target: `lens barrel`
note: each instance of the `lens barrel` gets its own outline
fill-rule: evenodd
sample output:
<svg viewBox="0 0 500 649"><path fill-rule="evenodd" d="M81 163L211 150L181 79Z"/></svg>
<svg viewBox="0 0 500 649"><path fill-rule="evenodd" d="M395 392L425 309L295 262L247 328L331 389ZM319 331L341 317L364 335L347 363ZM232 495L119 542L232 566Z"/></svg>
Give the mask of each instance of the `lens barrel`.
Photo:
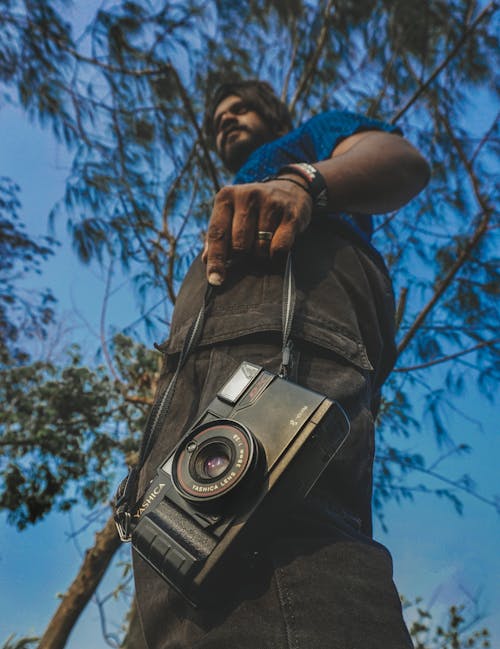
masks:
<svg viewBox="0 0 500 649"><path fill-rule="evenodd" d="M219 419L214 421L205 423L193 429L178 447L174 455L172 466L172 480L177 491L185 498L193 502L202 502L216 499L226 495L238 485L256 463L258 447L250 430L238 422L225 419Z"/></svg>

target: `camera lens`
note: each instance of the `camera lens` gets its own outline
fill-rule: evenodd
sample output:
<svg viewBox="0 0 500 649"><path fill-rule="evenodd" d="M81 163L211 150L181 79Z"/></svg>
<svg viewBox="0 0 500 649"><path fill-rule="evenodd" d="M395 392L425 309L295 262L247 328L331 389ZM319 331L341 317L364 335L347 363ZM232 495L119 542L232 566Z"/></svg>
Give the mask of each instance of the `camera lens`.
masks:
<svg viewBox="0 0 500 649"><path fill-rule="evenodd" d="M216 499L232 491L256 464L258 446L249 430L240 423L230 420L220 419L202 424L191 431L180 443L174 455L172 466L172 479L175 488L183 497L193 502L198 502Z"/></svg>
<svg viewBox="0 0 500 649"><path fill-rule="evenodd" d="M229 459L225 456L215 456L217 457L210 458L206 461L204 466L205 472L210 478L219 477L227 468L229 464Z"/></svg>
<svg viewBox="0 0 500 649"><path fill-rule="evenodd" d="M199 452L196 463L196 471L203 479L212 479L220 477L227 469L231 463L231 455L230 450L224 444L215 442L206 446Z"/></svg>

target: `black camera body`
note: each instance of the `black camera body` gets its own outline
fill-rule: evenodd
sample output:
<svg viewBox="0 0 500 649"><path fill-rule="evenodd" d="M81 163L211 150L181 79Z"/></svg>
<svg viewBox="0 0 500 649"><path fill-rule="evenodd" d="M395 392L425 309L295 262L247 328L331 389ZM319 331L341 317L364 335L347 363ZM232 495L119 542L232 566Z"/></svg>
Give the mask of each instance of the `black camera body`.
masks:
<svg viewBox="0 0 500 649"><path fill-rule="evenodd" d="M133 514L132 545L142 558L193 605L202 604L210 595L212 587L231 582L231 560L238 552L252 550L260 537L266 534L280 517L306 496L342 445L350 430L348 417L338 403L320 394L283 379L252 363L243 362L169 456L158 468L157 473Z"/></svg>

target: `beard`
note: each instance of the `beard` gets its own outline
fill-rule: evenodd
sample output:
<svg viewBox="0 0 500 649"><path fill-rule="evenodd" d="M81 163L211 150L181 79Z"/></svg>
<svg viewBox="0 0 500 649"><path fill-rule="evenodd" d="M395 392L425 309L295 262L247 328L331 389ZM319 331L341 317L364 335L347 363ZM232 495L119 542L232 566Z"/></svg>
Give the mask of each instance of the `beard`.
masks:
<svg viewBox="0 0 500 649"><path fill-rule="evenodd" d="M224 139L220 153L220 156L227 169L235 174L247 160L252 153L263 144L269 141L272 138L266 137L260 133L256 133L244 127L242 127L236 130L244 133L243 138L241 135L233 141L231 139L231 131Z"/></svg>

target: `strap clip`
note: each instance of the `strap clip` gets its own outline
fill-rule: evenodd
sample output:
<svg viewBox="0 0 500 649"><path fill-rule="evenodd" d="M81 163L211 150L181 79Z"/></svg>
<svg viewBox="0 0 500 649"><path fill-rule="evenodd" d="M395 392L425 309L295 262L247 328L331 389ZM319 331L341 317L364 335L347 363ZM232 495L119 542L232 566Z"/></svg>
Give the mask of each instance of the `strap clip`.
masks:
<svg viewBox="0 0 500 649"><path fill-rule="evenodd" d="M116 509L114 513L114 520L115 524L119 537L122 542L131 542L131 516L129 511L125 507L121 507Z"/></svg>

